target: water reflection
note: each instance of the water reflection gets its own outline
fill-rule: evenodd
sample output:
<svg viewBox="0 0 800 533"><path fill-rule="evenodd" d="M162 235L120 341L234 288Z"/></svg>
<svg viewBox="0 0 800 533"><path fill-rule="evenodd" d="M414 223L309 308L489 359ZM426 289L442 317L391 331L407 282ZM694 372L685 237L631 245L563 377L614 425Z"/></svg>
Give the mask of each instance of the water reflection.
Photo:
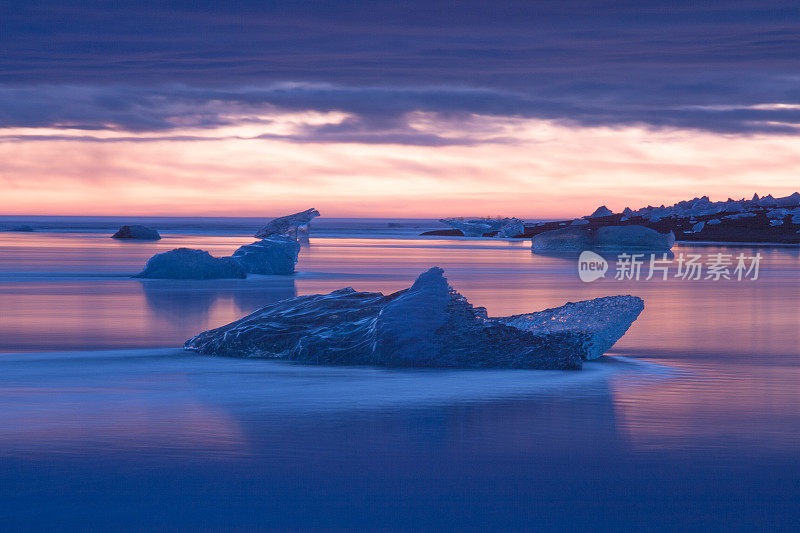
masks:
<svg viewBox="0 0 800 533"><path fill-rule="evenodd" d="M216 305L224 307L235 307L239 317L250 313L263 306L297 295L294 278L290 276L266 276L259 279L239 280L140 280L146 303L155 319L167 321L181 328L208 323L212 308Z"/></svg>

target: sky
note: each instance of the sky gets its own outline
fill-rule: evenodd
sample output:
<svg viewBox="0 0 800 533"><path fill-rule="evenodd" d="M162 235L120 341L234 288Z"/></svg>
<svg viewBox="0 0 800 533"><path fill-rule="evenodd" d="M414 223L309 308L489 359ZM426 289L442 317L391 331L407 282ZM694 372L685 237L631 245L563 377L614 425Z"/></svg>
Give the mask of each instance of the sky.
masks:
<svg viewBox="0 0 800 533"><path fill-rule="evenodd" d="M486 216L565 218L589 214L601 203L615 210L672 203L704 194L719 200L769 194L782 197L800 188L800 9L797 0L700 2L553 0L533 1L262 1L192 2L107 1L0 2L0 214L275 216L316 206L324 216L407 217Z"/></svg>

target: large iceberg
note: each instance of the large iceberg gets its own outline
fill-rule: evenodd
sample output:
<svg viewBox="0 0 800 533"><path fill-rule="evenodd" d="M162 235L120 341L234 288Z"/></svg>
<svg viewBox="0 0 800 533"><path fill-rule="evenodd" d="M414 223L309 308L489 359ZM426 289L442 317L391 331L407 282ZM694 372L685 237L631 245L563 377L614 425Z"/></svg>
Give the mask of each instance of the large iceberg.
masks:
<svg viewBox="0 0 800 533"><path fill-rule="evenodd" d="M636 225L627 225L623 226L605 226L594 229L586 227L567 227L543 232L532 237L532 251L579 251L593 249L608 251L644 250L651 251L666 251L671 249L675 241L674 233L663 234L647 227Z"/></svg>
<svg viewBox="0 0 800 533"><path fill-rule="evenodd" d="M583 361L601 356L624 334L643 309L643 300L632 296L615 296L575 303L531 314L497 318L488 317L485 308L473 306L449 285L440 268L433 268L420 275L411 288L387 295L375 292L359 292L349 287L324 295L300 296L272 304L228 325L199 334L185 343L184 348L208 355L272 358L319 364L399 366L404 367L492 367L554 369L580 369Z"/></svg>
<svg viewBox="0 0 800 533"><path fill-rule="evenodd" d="M441 222L461 231L465 237L480 237L486 234L496 232L496 237L505 238L511 238L520 236L525 233L524 222L516 218L475 218L471 219L459 218L440 219Z"/></svg>
<svg viewBox="0 0 800 533"><path fill-rule="evenodd" d="M273 219L255 233L255 237L261 239L274 236L286 236L296 240L308 236L310 228L310 223L312 219L320 216L320 212L313 208L305 211Z"/></svg>

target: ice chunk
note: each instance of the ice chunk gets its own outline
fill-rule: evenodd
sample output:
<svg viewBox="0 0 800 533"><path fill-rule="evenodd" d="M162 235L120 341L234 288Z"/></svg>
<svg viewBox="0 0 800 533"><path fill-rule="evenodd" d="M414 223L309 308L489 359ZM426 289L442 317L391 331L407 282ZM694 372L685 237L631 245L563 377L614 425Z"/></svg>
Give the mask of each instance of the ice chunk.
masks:
<svg viewBox="0 0 800 533"><path fill-rule="evenodd" d="M693 233L697 233L702 231L705 225L705 222L701 221L702 222L698 222L693 225L692 230Z"/></svg>
<svg viewBox="0 0 800 533"><path fill-rule="evenodd" d="M579 227L566 227L540 233L532 237L532 250L537 251L580 251L589 249L593 247L593 233L589 228Z"/></svg>
<svg viewBox="0 0 800 533"><path fill-rule="evenodd" d="M778 226L783 225L784 221L781 219L773 219L769 221L771 227L772 226Z"/></svg>
<svg viewBox="0 0 800 533"><path fill-rule="evenodd" d="M580 219L574 219L571 223L570 225L573 226L588 225L589 221L583 218L578 218Z"/></svg>
<svg viewBox="0 0 800 533"><path fill-rule="evenodd" d="M591 249L597 249L609 251L640 250L661 251L670 249L674 244L674 233L662 234L650 228L637 225L626 225L624 226L606 226L595 229L580 227L572 227L562 228L541 233L532 237L532 251L579 251Z"/></svg>
<svg viewBox="0 0 800 533"><path fill-rule="evenodd" d="M123 225L111 238L130 240L160 240L161 237L157 230L143 225Z"/></svg>
<svg viewBox="0 0 800 533"><path fill-rule="evenodd" d="M796 192L788 196L776 199L776 207L792 207L800 205L800 193Z"/></svg>
<svg viewBox="0 0 800 533"><path fill-rule="evenodd" d="M446 219L440 219L441 222L461 231L465 237L481 237L488 233L497 232L497 237L504 238L511 238L519 236L524 233L524 224L522 220L515 218L475 218L471 219L459 218L450 218Z"/></svg>
<svg viewBox="0 0 800 533"><path fill-rule="evenodd" d="M773 196L770 194L763 197L755 203L760 206L765 207L777 207L777 202Z"/></svg>
<svg viewBox="0 0 800 533"><path fill-rule="evenodd" d="M277 235L238 248L231 257L246 273L259 274L290 274L294 272L300 249L298 241L290 237Z"/></svg>
<svg viewBox="0 0 800 533"><path fill-rule="evenodd" d="M277 235L287 236L296 240L302 237L307 237L310 229L310 223L312 219L320 216L320 212L313 208L305 211L273 219L255 233L255 237L261 239Z"/></svg>
<svg viewBox="0 0 800 533"><path fill-rule="evenodd" d="M724 218L728 220L732 220L745 218L749 218L757 216L757 214L752 212L740 212L742 213L738 213L731 215L729 215L722 218Z"/></svg>
<svg viewBox="0 0 800 533"><path fill-rule="evenodd" d="M388 295L371 292L358 292L349 287L324 295L300 296L269 305L231 324L199 334L185 343L184 347L202 354L285 359L320 364L327 364L435 367L497 367L551 369L579 369L583 360L601 356L627 330L643 308L642 300L629 296L608 297L572 304L538 313L493 319L488 317L484 308L473 306L450 286L439 268L433 268L419 276L411 288Z"/></svg>
<svg viewBox="0 0 800 533"><path fill-rule="evenodd" d="M788 215L789 211L786 209L773 209L768 211L766 215L768 219L782 219Z"/></svg>
<svg viewBox="0 0 800 533"><path fill-rule="evenodd" d="M214 257L207 251L185 248L179 248L152 256L147 262L143 271L133 277L143 278L186 279L246 278L246 274L239 264L229 257L218 258Z"/></svg>
<svg viewBox="0 0 800 533"><path fill-rule="evenodd" d="M675 237L673 233L662 234L650 228L637 225L628 225L624 226L604 226L595 230L594 239L595 248L607 250L649 250L658 251L671 249L675 241Z"/></svg>
<svg viewBox="0 0 800 533"><path fill-rule="evenodd" d="M585 335L585 345L581 352L584 359L594 359L604 354L623 336L642 311L644 307L643 299L634 296L627 295L605 297L574 303L568 303L563 306L529 314L511 316L495 319L511 326L528 331L545 332L578 332Z"/></svg>
<svg viewBox="0 0 800 533"><path fill-rule="evenodd" d="M590 215L590 218L609 216L613 214L613 212L604 205L603 205L599 207Z"/></svg>
<svg viewBox="0 0 800 533"><path fill-rule="evenodd" d="M712 219L707 221L707 225L716 225L721 223L722 221L719 219Z"/></svg>

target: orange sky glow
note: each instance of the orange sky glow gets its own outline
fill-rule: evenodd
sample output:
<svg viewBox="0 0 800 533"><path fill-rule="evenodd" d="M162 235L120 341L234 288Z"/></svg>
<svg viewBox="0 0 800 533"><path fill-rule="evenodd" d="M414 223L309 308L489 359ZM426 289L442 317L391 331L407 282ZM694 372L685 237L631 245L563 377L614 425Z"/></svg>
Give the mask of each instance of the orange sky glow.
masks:
<svg viewBox="0 0 800 533"><path fill-rule="evenodd" d="M342 113L296 113L270 117L266 121L210 129L173 131L166 135L35 128L0 129L0 215L106 215L275 216L314 206L328 217L376 217L515 216L523 218L570 218L588 214L603 203L613 210L671 203L707 194L714 200L752 196L754 192L784 196L800 188L800 152L796 135L727 135L700 131L638 127L589 127L543 120L474 115L456 120L418 112L410 122L417 131L447 138L468 132L473 144L426 146L391 144L298 142L280 137L308 124L339 123Z"/></svg>

